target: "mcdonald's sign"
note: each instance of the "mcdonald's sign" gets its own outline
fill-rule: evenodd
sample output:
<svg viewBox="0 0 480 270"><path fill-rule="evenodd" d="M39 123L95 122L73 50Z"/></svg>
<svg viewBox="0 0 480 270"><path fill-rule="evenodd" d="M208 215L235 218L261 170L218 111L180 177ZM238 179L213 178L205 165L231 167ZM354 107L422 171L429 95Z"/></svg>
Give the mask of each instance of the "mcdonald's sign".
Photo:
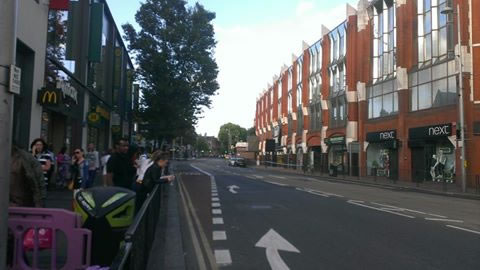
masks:
<svg viewBox="0 0 480 270"><path fill-rule="evenodd" d="M56 106L60 104L61 95L58 89L52 89L42 88L38 93L38 103L42 105Z"/></svg>

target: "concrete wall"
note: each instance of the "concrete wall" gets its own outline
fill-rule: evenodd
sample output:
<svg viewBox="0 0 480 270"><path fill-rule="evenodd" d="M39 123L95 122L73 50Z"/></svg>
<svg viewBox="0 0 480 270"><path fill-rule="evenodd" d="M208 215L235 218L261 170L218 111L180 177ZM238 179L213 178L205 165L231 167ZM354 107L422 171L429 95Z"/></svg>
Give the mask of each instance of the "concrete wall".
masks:
<svg viewBox="0 0 480 270"><path fill-rule="evenodd" d="M43 87L44 83L44 79L46 46L46 38L48 15L48 4L44 4L42 0L38 2L31 0L20 0L18 3L17 38L32 50L34 51L35 57L32 95L33 93L30 126L30 141L40 136L42 107L37 102L37 90Z"/></svg>

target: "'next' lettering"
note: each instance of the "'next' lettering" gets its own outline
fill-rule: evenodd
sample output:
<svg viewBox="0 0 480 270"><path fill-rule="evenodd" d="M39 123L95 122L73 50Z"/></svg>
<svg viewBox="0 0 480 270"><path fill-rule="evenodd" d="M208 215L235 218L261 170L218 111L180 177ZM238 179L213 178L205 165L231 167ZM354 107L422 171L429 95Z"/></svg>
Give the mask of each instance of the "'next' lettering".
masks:
<svg viewBox="0 0 480 270"><path fill-rule="evenodd" d="M429 129L429 136L441 136L443 135L448 136L449 134L449 129L448 131L449 126L445 125L447 126L443 126L431 127Z"/></svg>

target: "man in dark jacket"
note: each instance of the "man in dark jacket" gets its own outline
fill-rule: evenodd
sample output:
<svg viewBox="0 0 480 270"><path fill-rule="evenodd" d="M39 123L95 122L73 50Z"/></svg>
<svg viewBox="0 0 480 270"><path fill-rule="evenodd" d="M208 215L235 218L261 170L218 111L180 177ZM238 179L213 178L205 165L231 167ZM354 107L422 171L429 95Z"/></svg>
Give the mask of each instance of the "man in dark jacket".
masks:
<svg viewBox="0 0 480 270"><path fill-rule="evenodd" d="M107 185L113 186L112 185L129 189L131 189L135 174L136 170L134 166L131 157L128 155L129 151L129 144L127 139L121 138L116 143L116 149L115 153L111 156L107 163Z"/></svg>
<svg viewBox="0 0 480 270"><path fill-rule="evenodd" d="M27 207L41 207L44 205L44 201L46 197L46 188L44 180L44 175L40 163L29 153L13 145L11 153L10 191L10 206Z"/></svg>

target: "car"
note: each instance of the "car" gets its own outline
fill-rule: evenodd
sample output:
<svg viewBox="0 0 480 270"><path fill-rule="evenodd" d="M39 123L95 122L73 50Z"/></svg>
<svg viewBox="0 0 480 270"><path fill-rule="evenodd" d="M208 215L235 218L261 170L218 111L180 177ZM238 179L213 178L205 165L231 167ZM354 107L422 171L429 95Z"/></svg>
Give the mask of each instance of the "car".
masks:
<svg viewBox="0 0 480 270"><path fill-rule="evenodd" d="M240 157L231 157L228 161L228 165L231 166L247 167L246 166L246 162L244 158Z"/></svg>

